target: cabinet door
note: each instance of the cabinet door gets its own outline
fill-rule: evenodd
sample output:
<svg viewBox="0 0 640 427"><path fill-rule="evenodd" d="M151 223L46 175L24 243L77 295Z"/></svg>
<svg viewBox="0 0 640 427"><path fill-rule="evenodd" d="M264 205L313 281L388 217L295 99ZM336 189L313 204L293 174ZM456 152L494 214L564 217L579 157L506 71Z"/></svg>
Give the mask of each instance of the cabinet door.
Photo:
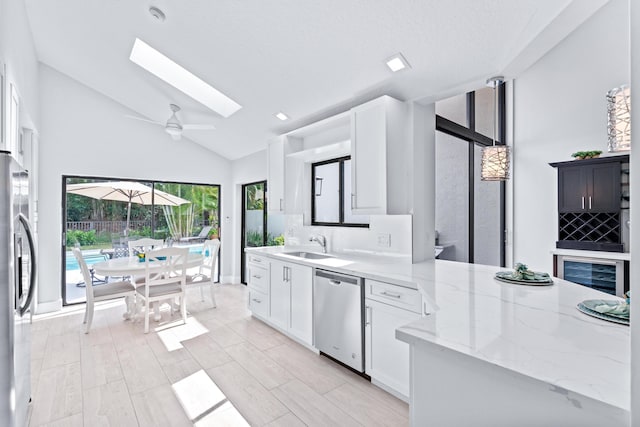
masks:
<svg viewBox="0 0 640 427"><path fill-rule="evenodd" d="M285 161L284 154L285 138L278 138L268 144L268 170L267 193L267 208L269 212L284 212L284 173Z"/></svg>
<svg viewBox="0 0 640 427"><path fill-rule="evenodd" d="M289 329L290 307L290 294L289 267L284 263L272 260L270 274L270 318L273 323L284 330Z"/></svg>
<svg viewBox="0 0 640 427"><path fill-rule="evenodd" d="M560 213L573 212L580 212L585 211L587 204L586 175L582 166L571 166L569 167L562 167L558 169L558 209Z"/></svg>
<svg viewBox="0 0 640 427"><path fill-rule="evenodd" d="M352 190L351 203L353 212L357 214L386 214L387 189L386 180L387 171L386 146L386 113L384 99L379 99L362 105L351 110L351 130Z"/></svg>
<svg viewBox="0 0 640 427"><path fill-rule="evenodd" d="M586 169L588 186L587 203L587 207L590 212L616 212L620 211L621 204L620 189L621 170L620 163L606 163L593 165Z"/></svg>
<svg viewBox="0 0 640 427"><path fill-rule="evenodd" d="M291 271L291 318L290 333L309 345L312 345L313 331L313 310L312 306L313 282L312 268L294 264L288 264Z"/></svg>
<svg viewBox="0 0 640 427"><path fill-rule="evenodd" d="M269 312L269 305L268 296L261 292L254 289L249 289L249 302L248 307L250 311L254 314L263 318L268 318Z"/></svg>
<svg viewBox="0 0 640 427"><path fill-rule="evenodd" d="M395 330L400 327L419 319L420 315L409 311L387 305L370 299L365 299L365 318L365 367L366 373L376 380L395 390L406 397L409 397L409 345L396 339Z"/></svg>

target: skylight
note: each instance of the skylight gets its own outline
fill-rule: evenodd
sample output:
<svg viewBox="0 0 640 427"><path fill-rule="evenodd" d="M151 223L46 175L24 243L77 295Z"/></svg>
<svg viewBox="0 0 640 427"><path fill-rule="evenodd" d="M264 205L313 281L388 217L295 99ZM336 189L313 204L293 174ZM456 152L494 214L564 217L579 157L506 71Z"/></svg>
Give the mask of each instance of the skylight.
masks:
<svg viewBox="0 0 640 427"><path fill-rule="evenodd" d="M130 56L130 60L184 93L226 118L227 118L243 107L213 87L160 52L156 50L141 40L136 37Z"/></svg>

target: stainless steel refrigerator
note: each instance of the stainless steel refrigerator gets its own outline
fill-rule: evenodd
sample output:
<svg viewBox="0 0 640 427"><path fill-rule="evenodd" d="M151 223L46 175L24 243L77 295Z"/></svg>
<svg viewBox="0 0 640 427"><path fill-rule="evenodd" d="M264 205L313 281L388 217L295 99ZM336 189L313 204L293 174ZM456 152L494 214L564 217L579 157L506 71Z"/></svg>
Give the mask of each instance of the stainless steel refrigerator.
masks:
<svg viewBox="0 0 640 427"><path fill-rule="evenodd" d="M35 291L36 266L35 245L29 221L29 174L5 151L0 151L0 426L26 427L31 393L30 363L31 353L31 337L30 333L31 313L31 305Z"/></svg>

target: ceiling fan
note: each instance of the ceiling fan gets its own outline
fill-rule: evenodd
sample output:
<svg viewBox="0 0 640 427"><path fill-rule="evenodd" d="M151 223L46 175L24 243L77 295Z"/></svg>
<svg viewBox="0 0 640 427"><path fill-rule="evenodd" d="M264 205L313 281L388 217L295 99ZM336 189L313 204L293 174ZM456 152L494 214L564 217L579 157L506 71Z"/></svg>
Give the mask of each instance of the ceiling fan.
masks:
<svg viewBox="0 0 640 427"><path fill-rule="evenodd" d="M125 117L164 126L166 132L171 136L173 140L177 141L181 139L182 131L185 130L215 130L215 126L208 124L182 124L180 120L177 118L176 113L182 109L177 104L169 104L170 109L172 110L172 114L165 124L163 123L136 116L125 115Z"/></svg>

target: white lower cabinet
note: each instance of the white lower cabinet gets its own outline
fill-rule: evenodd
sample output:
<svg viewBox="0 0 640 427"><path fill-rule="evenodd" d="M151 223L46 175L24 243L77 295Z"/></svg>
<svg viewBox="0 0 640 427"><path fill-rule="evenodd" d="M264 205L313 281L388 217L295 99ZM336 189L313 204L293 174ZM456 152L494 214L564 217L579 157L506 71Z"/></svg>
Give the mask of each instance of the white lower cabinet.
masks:
<svg viewBox="0 0 640 427"><path fill-rule="evenodd" d="M263 318L267 318L269 314L269 299L268 295L258 291L254 289L249 289L249 310L253 313Z"/></svg>
<svg viewBox="0 0 640 427"><path fill-rule="evenodd" d="M272 260L270 278L270 301L271 311L270 320L273 324L307 344L311 346L313 339L313 332L312 321L313 317L312 298L312 288L313 284L312 267Z"/></svg>
<svg viewBox="0 0 640 427"><path fill-rule="evenodd" d="M421 296L418 291L384 283L365 280L365 372L375 381L391 389L408 400L410 391L409 386L410 364L409 345L396 339L395 334L396 329L421 318ZM419 300L416 305L413 300Z"/></svg>
<svg viewBox="0 0 640 427"><path fill-rule="evenodd" d="M267 258L261 257L252 254L248 256L248 284L249 294L248 309L254 314L264 319L269 318L269 263Z"/></svg>

